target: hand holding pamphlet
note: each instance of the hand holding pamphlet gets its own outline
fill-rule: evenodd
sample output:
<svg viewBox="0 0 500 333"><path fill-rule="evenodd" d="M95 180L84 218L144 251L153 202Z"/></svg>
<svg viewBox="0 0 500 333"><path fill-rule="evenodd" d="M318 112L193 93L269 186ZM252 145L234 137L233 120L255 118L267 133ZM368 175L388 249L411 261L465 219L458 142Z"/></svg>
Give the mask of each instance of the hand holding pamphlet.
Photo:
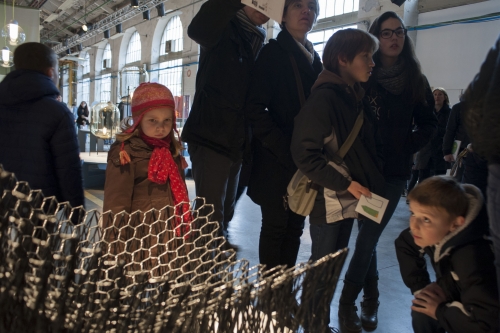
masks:
<svg viewBox="0 0 500 333"><path fill-rule="evenodd" d="M257 10L265 15L270 18L281 24L284 8L285 0L241 0L241 3Z"/></svg>
<svg viewBox="0 0 500 333"><path fill-rule="evenodd" d="M366 196L362 195L361 196L355 211L372 220L378 223L380 223L385 212L389 201L386 199L371 192L371 198L367 198Z"/></svg>

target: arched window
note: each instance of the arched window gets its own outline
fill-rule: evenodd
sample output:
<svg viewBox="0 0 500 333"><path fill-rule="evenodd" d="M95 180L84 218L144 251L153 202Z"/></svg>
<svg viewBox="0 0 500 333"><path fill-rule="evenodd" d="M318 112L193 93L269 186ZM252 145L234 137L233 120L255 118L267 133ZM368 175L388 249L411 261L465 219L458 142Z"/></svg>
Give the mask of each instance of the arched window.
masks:
<svg viewBox="0 0 500 333"><path fill-rule="evenodd" d="M160 55L164 55L170 52L178 52L183 50L183 33L182 24L179 16L173 16L168 22L163 34L160 45ZM169 46L170 51L166 50L165 45L168 41L170 48Z"/></svg>
<svg viewBox="0 0 500 333"><path fill-rule="evenodd" d="M82 75L89 74L90 72L90 57L88 53L86 53L84 59L85 59L83 63L83 68Z"/></svg>
<svg viewBox="0 0 500 333"><path fill-rule="evenodd" d="M131 63L142 60L141 59L141 47L140 36L138 32L134 32L129 42L126 54L126 64Z"/></svg>
<svg viewBox="0 0 500 333"><path fill-rule="evenodd" d="M111 44L107 43L104 49L103 56L103 69L110 68L111 68L111 61L112 57L110 45Z"/></svg>
<svg viewBox="0 0 500 333"><path fill-rule="evenodd" d="M359 4L360 0L319 0L320 11L318 19L321 19L329 17L336 16L352 12L359 10Z"/></svg>
<svg viewBox="0 0 500 333"><path fill-rule="evenodd" d="M181 96L182 92L182 59L175 60L164 62L160 64L159 79L159 83L164 85L169 88L174 96Z"/></svg>

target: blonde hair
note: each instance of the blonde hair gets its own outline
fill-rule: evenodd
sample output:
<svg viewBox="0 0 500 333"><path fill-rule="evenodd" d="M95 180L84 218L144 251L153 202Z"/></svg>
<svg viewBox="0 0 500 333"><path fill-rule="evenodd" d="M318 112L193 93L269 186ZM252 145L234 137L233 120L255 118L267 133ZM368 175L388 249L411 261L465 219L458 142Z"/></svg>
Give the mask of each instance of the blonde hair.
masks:
<svg viewBox="0 0 500 333"><path fill-rule="evenodd" d="M445 97L445 101L446 105L449 105L450 104L448 95L445 89L441 87L435 87L437 88L433 88L432 92L434 93L437 90L443 93Z"/></svg>
<svg viewBox="0 0 500 333"><path fill-rule="evenodd" d="M131 116L122 120L120 127L122 132L116 134L116 141L120 142L124 142L128 140L133 137L140 137L140 124L134 131L130 133L125 133L126 130L133 126L129 124L129 120L131 120ZM182 145L180 141L177 137L172 127L172 129L169 134L171 141L170 150L173 157L177 157L181 152L183 150Z"/></svg>

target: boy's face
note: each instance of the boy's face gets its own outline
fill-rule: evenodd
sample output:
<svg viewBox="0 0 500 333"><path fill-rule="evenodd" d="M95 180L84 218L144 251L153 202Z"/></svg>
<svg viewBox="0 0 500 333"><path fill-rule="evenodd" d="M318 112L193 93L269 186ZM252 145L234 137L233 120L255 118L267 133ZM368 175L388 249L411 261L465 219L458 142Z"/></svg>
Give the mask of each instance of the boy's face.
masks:
<svg viewBox="0 0 500 333"><path fill-rule="evenodd" d="M372 73L372 70L375 64L372 58L372 52L363 52L356 55L352 62L348 62L344 63L344 69L341 73L342 78L350 85L357 82L367 82Z"/></svg>
<svg viewBox="0 0 500 333"><path fill-rule="evenodd" d="M422 205L414 200L411 200L409 205L411 214L410 221L410 228L416 244L421 247L431 246L438 243L449 233L457 228L457 224L459 224L458 219L463 219L463 217L458 217L452 220L449 214L444 209L436 207Z"/></svg>
<svg viewBox="0 0 500 333"><path fill-rule="evenodd" d="M140 123L141 128L145 135L153 138L162 139L169 135L172 129L173 125L173 111L172 107L165 107L156 108L149 111L144 115Z"/></svg>

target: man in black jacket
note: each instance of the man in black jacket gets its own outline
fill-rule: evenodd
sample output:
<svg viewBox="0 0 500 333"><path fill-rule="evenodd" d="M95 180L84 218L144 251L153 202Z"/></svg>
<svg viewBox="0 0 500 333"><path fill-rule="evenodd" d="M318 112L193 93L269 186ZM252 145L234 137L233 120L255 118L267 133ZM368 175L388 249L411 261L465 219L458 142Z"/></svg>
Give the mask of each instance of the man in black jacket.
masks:
<svg viewBox="0 0 500 333"><path fill-rule="evenodd" d="M192 164L192 172L195 183L196 195L206 199L206 204L214 204L214 212L211 219L220 223L221 227L225 230L234 212L235 199L244 148L246 144L244 113L245 103L252 68L265 39L265 30L259 26L269 21L267 17L252 8L242 5L239 0L210 0L203 5L188 27L188 35L200 45L200 63L196 83L196 92L191 111L182 132L182 140L187 142Z"/></svg>
<svg viewBox="0 0 500 333"><path fill-rule="evenodd" d="M0 84L0 154L0 162L6 170L14 173L18 180L27 181L32 189L40 189L45 197L54 196L60 202L68 202L74 207L84 205L84 200L81 169L81 162L79 156L79 147L75 130L73 116L69 109L62 103L56 100L59 92L56 86L59 78L57 56L51 49L41 43L23 43L17 47L14 54L14 62L16 70L8 74Z"/></svg>
<svg viewBox="0 0 500 333"><path fill-rule="evenodd" d="M452 107L448 120L446 128L446 132L443 139L443 146L442 148L445 161L450 163L455 162L452 152L453 145L455 140L459 140L460 142L459 153L466 149L469 143L469 139L466 132L465 127L462 121L461 116L461 111L465 102L461 101ZM462 164L462 166L458 168L457 173L455 177L458 181L462 182L463 174L465 168Z"/></svg>

